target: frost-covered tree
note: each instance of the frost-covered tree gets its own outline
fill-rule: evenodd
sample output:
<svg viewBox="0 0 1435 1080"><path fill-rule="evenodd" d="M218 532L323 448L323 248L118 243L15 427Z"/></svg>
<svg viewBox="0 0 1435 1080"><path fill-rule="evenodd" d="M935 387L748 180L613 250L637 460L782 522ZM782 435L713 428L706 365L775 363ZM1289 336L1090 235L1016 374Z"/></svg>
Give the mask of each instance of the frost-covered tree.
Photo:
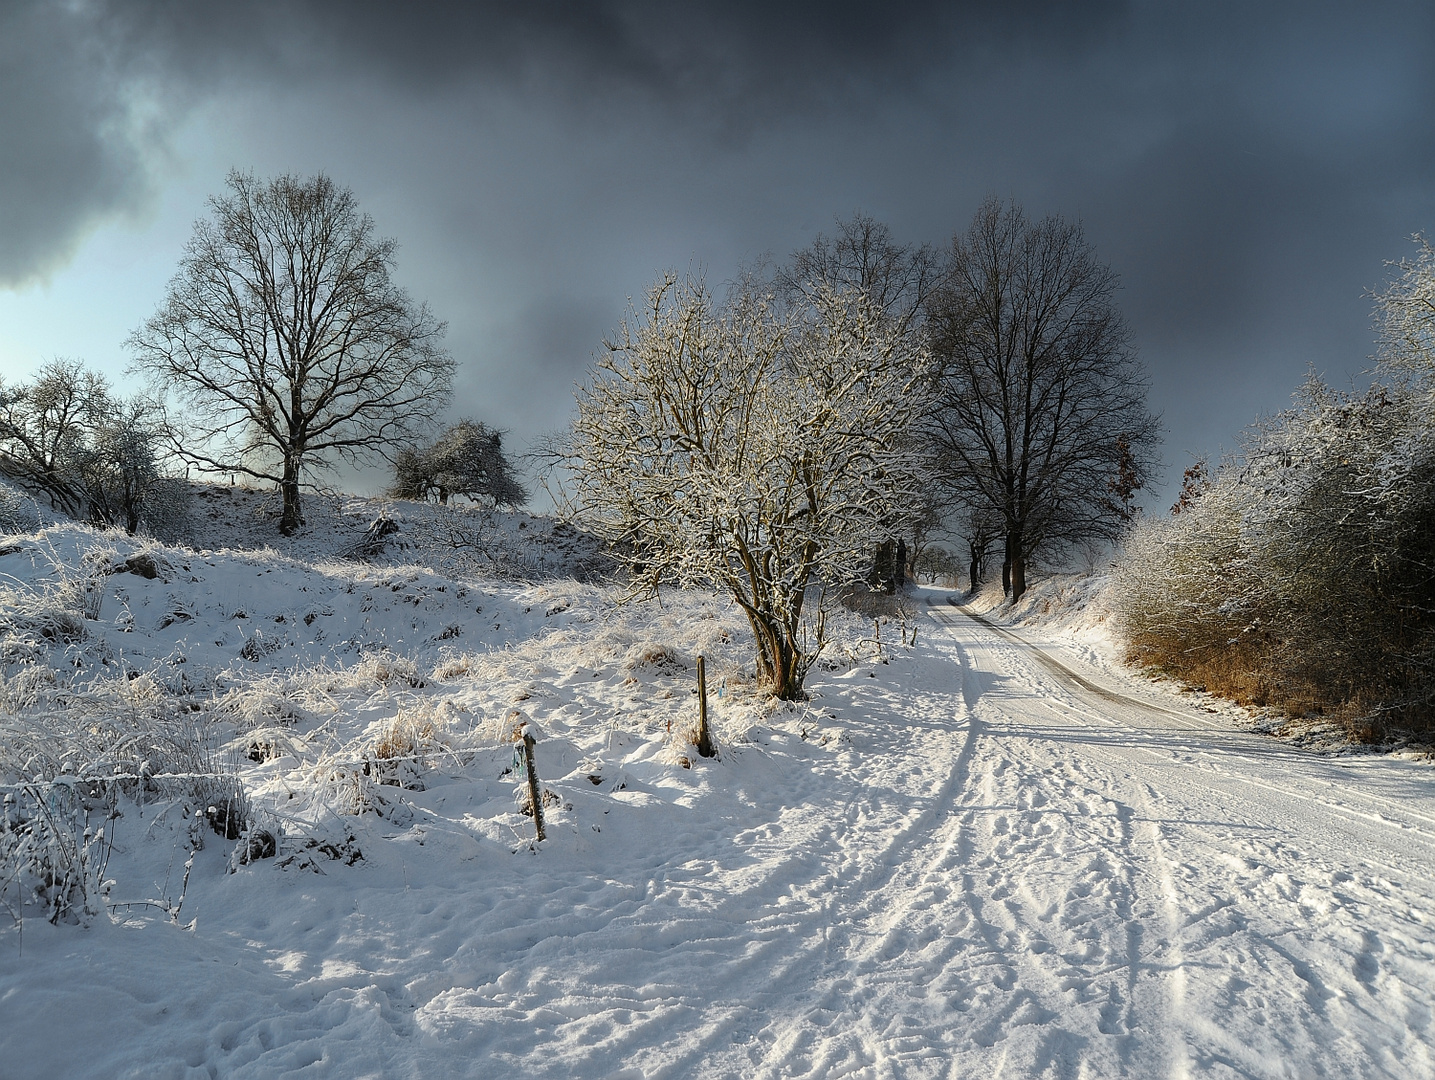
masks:
<svg viewBox="0 0 1435 1080"><path fill-rule="evenodd" d="M515 468L502 449L502 433L480 422L464 418L428 446L403 448L395 457L395 480L389 492L393 497L422 500L433 498L445 506L451 497L465 497L492 507L518 508L527 502L528 494L517 478Z"/></svg>
<svg viewBox="0 0 1435 1080"><path fill-rule="evenodd" d="M1375 295L1381 362L1389 368L1427 372L1435 370L1435 249L1424 235L1413 237L1417 250L1416 257L1398 262L1399 275Z"/></svg>
<svg viewBox="0 0 1435 1080"><path fill-rule="evenodd" d="M86 453L90 430L109 407L109 389L103 378L74 361L56 360L44 366L30 383L0 384L0 466L9 478L33 494L43 495L53 508L73 517L83 517L87 508L84 490L76 473L77 459Z"/></svg>
<svg viewBox="0 0 1435 1080"><path fill-rule="evenodd" d="M228 176L229 195L210 199L211 218L198 222L161 309L129 338L135 369L183 403L187 424L177 449L197 467L275 482L283 498L280 532L290 535L303 523L300 488L315 469L387 459L429 427L446 402L454 364L440 344L445 327L391 280L396 242L374 237L372 219L361 213L354 195L321 175L306 180L286 174L266 183L235 171Z"/></svg>
<svg viewBox="0 0 1435 1080"><path fill-rule="evenodd" d="M42 368L31 382L12 385L0 384L0 472L31 493L45 498L51 507L77 519L136 532L142 524L159 525L178 510L159 465L165 424L160 406L143 396L126 397L114 395L104 378L75 361L54 361Z"/></svg>
<svg viewBox="0 0 1435 1080"><path fill-rule="evenodd" d="M967 232L954 239L943 283L928 303L928 329L939 372L937 399L929 430L941 477L955 505L989 509L1001 517L1004 535L1004 578L1014 600L1025 591L1028 558L1093 539L1115 539L1127 525L1122 512L1153 466L1159 423L1146 409L1146 377L1130 346L1130 335L1114 301L1117 283L1114 273L1097 260L1080 227L1054 216L1032 222L1017 205L1004 206L994 198L981 207Z"/></svg>
<svg viewBox="0 0 1435 1080"><path fill-rule="evenodd" d="M899 333L868 298L857 292L817 287L798 304L782 305L749 281L738 285L724 303L716 301L701 279L663 277L619 329L579 396L570 452L573 483L566 505L585 525L613 542L637 579L653 589L666 582L725 590L743 610L754 634L759 677L780 699L800 699L806 673L822 647L826 588L859 580L866 571L874 534L901 518L920 492L919 460L913 437L929 371L915 338ZM809 592L816 588L816 613L809 618Z"/></svg>
<svg viewBox="0 0 1435 1080"><path fill-rule="evenodd" d="M930 244L900 244L886 225L861 212L849 218L836 220L834 235L819 234L809 245L793 253L786 264L774 268L771 286L780 300L800 307L823 291L851 291L863 296L898 335L921 334L927 305L943 274L942 259ZM940 528L943 511L935 482L925 486L923 506L906 518L912 531L899 537L895 523L880 531L868 580L872 585L891 593L915 568L913 562L932 533ZM905 552L905 565L898 565L898 551Z"/></svg>
<svg viewBox="0 0 1435 1080"><path fill-rule="evenodd" d="M1282 705L1291 711L1334 710L1361 736L1375 737L1395 724L1431 729L1435 712L1435 408L1435 253L1422 237L1417 258L1399 264L1397 277L1376 297L1381 357L1367 391L1343 394L1311 375L1290 410L1251 427L1238 454L1211 473L1201 461L1189 468L1171 518L1138 521L1117 567L1119 613L1135 656L1231 696Z"/></svg>
<svg viewBox="0 0 1435 1080"><path fill-rule="evenodd" d="M1428 726L1435 701L1435 424L1427 407L1429 387L1382 370L1386 378L1362 394L1338 394L1314 377L1308 380L1294 409L1258 424L1248 433L1240 456L1224 463L1210 479L1194 485L1170 518L1141 521L1133 531L1118 569L1118 602L1135 655L1233 696L1304 709L1353 710L1364 717L1397 714L1407 722Z"/></svg>

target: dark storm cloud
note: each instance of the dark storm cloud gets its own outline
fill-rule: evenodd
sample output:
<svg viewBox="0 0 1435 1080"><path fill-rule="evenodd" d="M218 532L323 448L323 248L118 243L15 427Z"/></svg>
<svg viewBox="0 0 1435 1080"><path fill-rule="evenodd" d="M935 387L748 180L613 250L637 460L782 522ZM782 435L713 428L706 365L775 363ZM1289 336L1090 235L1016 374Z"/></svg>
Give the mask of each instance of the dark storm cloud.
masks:
<svg viewBox="0 0 1435 1080"><path fill-rule="evenodd" d="M0 5L0 217L0 285L17 283L64 262L90 221L140 204L147 190L149 175L143 158L157 133L149 125L123 56L109 46L103 20L84 6L16 3Z"/></svg>
<svg viewBox="0 0 1435 1080"><path fill-rule="evenodd" d="M170 122L194 101L242 99L251 154L267 109L276 110L269 167L333 168L404 241L404 268L427 273L425 296L441 291L465 365L460 386L485 391L515 429L548 427L567 408L565 388L655 268L715 259L720 273L767 250L781 258L839 215L861 209L889 222L900 239L944 243L990 193L1084 221L1088 237L1126 283L1122 300L1173 431L1170 457L1229 438L1259 411L1282 405L1307 363L1339 375L1359 369L1370 349L1368 290L1418 229L1435 230L1435 8L1428 4L796 3L557 2L400 4L377 0L199 3L188 0L70 0L6 6L0 16L0 114L8 144L0 158L0 285L58 264L92 221L143 202ZM551 403L532 395L537 383L554 387Z"/></svg>
<svg viewBox="0 0 1435 1080"><path fill-rule="evenodd" d="M684 113L705 131L740 137L749 129L908 85L923 71L947 63L952 43L1032 37L1049 42L1078 39L1109 16L1082 16L1078 35L1064 4L974 5L968 10L937 3L888 7L863 3L808 5L750 2L706 4L572 2L411 4L309 0L240 4L163 0L17 0L0 8L0 124L6 143L0 164L0 284L17 284L62 262L92 222L144 202L164 127L196 99L234 85L343 83L378 79L415 94L440 94L458 82L496 83L553 99L555 106L579 110L606 95L630 94Z"/></svg>
<svg viewBox="0 0 1435 1080"><path fill-rule="evenodd" d="M747 107L754 104L811 106L878 77L908 82L927 68L949 64L953 51L1010 41L1067 49L1096 35L1120 13L1121 4L1040 2L998 4L921 2L892 5L852 2L800 4L752 0L675 4L671 0L396 4L382 0L298 0L245 4L196 4L187 0L115 0L109 15L135 45L167 52L169 64L197 73L252 65L293 78L379 75L421 90L439 87L457 76L479 75L589 93L604 86L632 86L674 101Z"/></svg>

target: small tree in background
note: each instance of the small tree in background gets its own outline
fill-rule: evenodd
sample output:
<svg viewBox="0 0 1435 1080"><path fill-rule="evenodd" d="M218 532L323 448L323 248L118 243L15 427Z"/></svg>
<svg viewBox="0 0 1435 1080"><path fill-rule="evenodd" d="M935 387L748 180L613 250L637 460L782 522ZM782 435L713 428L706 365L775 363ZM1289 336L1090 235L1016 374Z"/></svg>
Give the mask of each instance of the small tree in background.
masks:
<svg viewBox="0 0 1435 1080"><path fill-rule="evenodd" d="M162 526L179 512L179 503L160 467L160 449L166 432L163 414L157 403L142 396L115 397L104 378L73 361L54 361L42 368L31 383L12 386L0 385L0 472L34 495L45 497L51 507L77 519L134 533L143 525Z"/></svg>
<svg viewBox="0 0 1435 1080"><path fill-rule="evenodd" d="M395 480L389 492L392 497L421 500L434 499L446 506L451 497L462 496L491 507L517 508L527 503L528 493L516 478L514 466L502 450L502 434L480 422L464 419L453 426L428 447L406 447L395 456Z"/></svg>
<svg viewBox="0 0 1435 1080"><path fill-rule="evenodd" d="M109 389L103 378L74 361L56 360L42 367L30 384L0 385L0 465L8 477L26 490L47 499L51 507L77 519L86 515L86 497L75 466L86 452L90 430L109 407Z"/></svg>
<svg viewBox="0 0 1435 1080"><path fill-rule="evenodd" d="M566 508L615 545L637 580L653 591L664 583L722 589L744 610L754 635L759 678L779 699L802 699L805 675L824 644L825 588L861 580L878 533L898 523L920 494L920 463L913 436L925 398L927 366L915 339L897 332L862 293L818 287L801 303L782 308L749 281L737 286L725 304L716 302L701 280L667 275L650 290L644 309L626 320L579 397L571 447L573 484ZM815 619L805 614L809 587L819 588Z"/></svg>
<svg viewBox="0 0 1435 1080"><path fill-rule="evenodd" d="M987 561L1003 537L1002 517L988 506L964 507L958 515L958 528L966 544L969 558L968 570L969 592L974 594L983 580Z"/></svg>

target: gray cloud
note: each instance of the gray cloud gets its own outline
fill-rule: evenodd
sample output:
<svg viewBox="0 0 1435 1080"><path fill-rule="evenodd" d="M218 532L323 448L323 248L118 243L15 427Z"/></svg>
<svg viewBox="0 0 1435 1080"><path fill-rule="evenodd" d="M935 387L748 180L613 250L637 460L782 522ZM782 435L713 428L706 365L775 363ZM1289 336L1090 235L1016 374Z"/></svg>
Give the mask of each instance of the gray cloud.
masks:
<svg viewBox="0 0 1435 1080"><path fill-rule="evenodd" d="M780 258L841 215L860 208L888 221L903 240L945 242L988 193L1085 220L1089 237L1124 278L1124 302L1172 428L1172 454L1229 440L1242 422L1284 402L1307 362L1338 376L1361 367L1370 345L1365 297L1415 229L1435 229L1435 10L1425 4L1311 5L1100 3L965 4L573 2L406 4L312 0L201 4L188 0L35 1L0 14L0 116L9 144L0 161L0 284L62 263L90 223L141 205L163 168L163 135L192 102L239 100L249 110L232 165L332 171L403 244L402 270L453 324L453 347L464 363L457 406L525 436L563 418L570 386L633 294L662 266L707 262L719 278L767 249Z"/></svg>
<svg viewBox="0 0 1435 1080"><path fill-rule="evenodd" d="M91 223L109 214L141 207L150 189L151 175L146 158L156 144L155 117L146 117L137 84L121 50L109 49L103 21L87 6L20 2L0 7L0 129L4 143L0 156L0 285L20 283L64 263Z"/></svg>

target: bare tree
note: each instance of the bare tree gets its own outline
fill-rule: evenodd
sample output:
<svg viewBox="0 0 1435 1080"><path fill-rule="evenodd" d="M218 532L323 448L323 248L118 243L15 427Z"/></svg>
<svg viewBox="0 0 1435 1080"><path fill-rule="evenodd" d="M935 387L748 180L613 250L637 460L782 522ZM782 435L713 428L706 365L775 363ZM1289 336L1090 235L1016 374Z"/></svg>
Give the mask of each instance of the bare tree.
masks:
<svg viewBox="0 0 1435 1080"><path fill-rule="evenodd" d="M957 516L959 530L966 544L969 558L968 569L969 592L975 595L984 577L984 571L994 546L1004 535L1002 518L989 506L981 504L974 507L969 506L962 509Z"/></svg>
<svg viewBox="0 0 1435 1080"><path fill-rule="evenodd" d="M179 512L173 492L161 495L167 481L159 467L164 419L157 403L142 396L116 397L103 377L75 361L56 360L44 366L29 384L0 385L0 472L34 495L45 497L52 508L97 525L122 527L132 534L144 523L161 524L160 518Z"/></svg>
<svg viewBox="0 0 1435 1080"><path fill-rule="evenodd" d="M387 457L427 428L446 403L454 365L440 344L445 327L390 280L396 242L373 237L373 220L359 211L354 195L322 175L305 180L287 174L265 183L235 171L228 176L229 195L210 199L211 218L198 221L162 308L128 339L136 370L179 397L191 428L179 451L200 468L276 482L284 500L280 531L288 536L303 523L299 492L307 474L343 461L360 464Z"/></svg>
<svg viewBox="0 0 1435 1080"><path fill-rule="evenodd" d="M755 636L758 676L781 699L801 699L803 680L823 644L825 588L861 579L874 535L887 522L898 522L920 487L912 431L922 408L928 372L915 339L897 334L867 297L818 287L801 308L783 308L749 282L738 285L726 303L718 305L701 281L668 275L650 290L644 309L626 320L579 397L571 447L574 488L566 503L585 525L615 543L637 579L653 589L666 582L724 589L744 611ZM818 589L816 619L804 615L810 587Z"/></svg>
<svg viewBox="0 0 1435 1080"><path fill-rule="evenodd" d="M0 385L0 468L12 480L34 494L44 495L52 507L78 519L87 511L85 492L74 467L76 457L86 450L90 430L109 407L109 389L103 378L76 361L56 360L45 365L30 384Z"/></svg>
<svg viewBox="0 0 1435 1080"><path fill-rule="evenodd" d="M848 220L837 219L835 236L818 235L809 246L794 253L788 264L776 270L773 279L778 294L789 299L813 295L819 288L860 291L903 334L917 330L926 302L941 279L941 259L929 244L917 246L897 244L887 226L860 212Z"/></svg>
<svg viewBox="0 0 1435 1080"><path fill-rule="evenodd" d="M1129 332L1115 305L1116 276L1097 260L1080 227L1055 217L1030 222L1019 206L991 199L981 207L968 231L954 239L945 280L929 303L929 333L940 376L930 435L944 483L955 502L975 509L988 508L1000 516L1004 535L1004 579L1014 600L1026 590L1026 562L1038 551L1052 552L1087 539L1120 535L1131 493L1144 484L1153 466L1159 419L1146 411L1147 379L1131 348Z"/></svg>
<svg viewBox="0 0 1435 1080"><path fill-rule="evenodd" d="M480 422L464 419L451 427L429 446L404 448L395 457L395 481L389 492L395 498L422 499L436 498L441 505L446 505L451 497L462 496L491 507L520 507L527 502L528 494L516 477L514 467L502 450L502 433Z"/></svg>

